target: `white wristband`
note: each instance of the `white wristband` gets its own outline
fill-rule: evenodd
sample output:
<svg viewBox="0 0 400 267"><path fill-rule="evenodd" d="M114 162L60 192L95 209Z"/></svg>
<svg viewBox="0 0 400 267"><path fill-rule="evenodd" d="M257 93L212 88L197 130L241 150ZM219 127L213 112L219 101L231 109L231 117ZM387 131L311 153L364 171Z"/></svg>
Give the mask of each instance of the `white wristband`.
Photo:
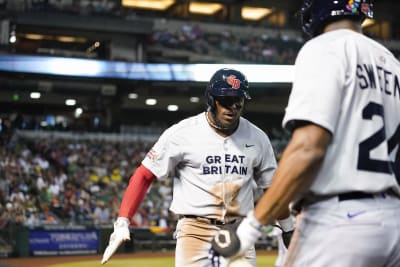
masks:
<svg viewBox="0 0 400 267"><path fill-rule="evenodd" d="M249 212L247 216L243 219L241 223L240 223L236 232L238 237L240 241L240 249L238 253L238 255L244 255L247 251L249 249L253 246L254 246L255 242L261 237L262 233L261 229L263 227L254 216L252 212Z"/></svg>
<svg viewBox="0 0 400 267"><path fill-rule="evenodd" d="M262 232L264 230L265 226L260 223L255 217L254 215L254 211L252 209L249 213L248 211L247 217L249 220L249 224L255 228L259 231Z"/></svg>
<svg viewBox="0 0 400 267"><path fill-rule="evenodd" d="M291 214L288 218L282 220L278 220L278 222L284 232L286 232L294 230L294 218Z"/></svg>
<svg viewBox="0 0 400 267"><path fill-rule="evenodd" d="M130 223L129 219L125 217L118 217L115 223L115 226L120 227L129 227Z"/></svg>

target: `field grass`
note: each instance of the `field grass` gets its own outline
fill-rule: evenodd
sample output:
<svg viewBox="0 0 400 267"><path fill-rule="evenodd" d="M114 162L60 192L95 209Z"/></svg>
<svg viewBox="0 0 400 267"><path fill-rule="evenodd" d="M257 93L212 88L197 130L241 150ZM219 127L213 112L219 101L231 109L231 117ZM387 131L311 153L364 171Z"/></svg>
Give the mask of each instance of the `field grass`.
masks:
<svg viewBox="0 0 400 267"><path fill-rule="evenodd" d="M174 258L169 256L165 257L143 258L135 258L133 255L132 258L126 259L111 259L104 267L125 267L129 266L142 267L174 267ZM77 262L64 263L49 265L49 267L97 267L101 266L100 263L100 257L99 260L93 261L94 260ZM258 255L257 258L257 265L260 267L274 267L274 263L277 255Z"/></svg>

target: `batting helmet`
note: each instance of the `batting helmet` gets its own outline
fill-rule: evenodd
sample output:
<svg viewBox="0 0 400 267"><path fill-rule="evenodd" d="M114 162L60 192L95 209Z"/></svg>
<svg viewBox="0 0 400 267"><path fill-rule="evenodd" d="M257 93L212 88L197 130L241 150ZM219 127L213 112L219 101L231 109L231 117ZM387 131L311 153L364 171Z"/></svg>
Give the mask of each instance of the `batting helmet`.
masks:
<svg viewBox="0 0 400 267"><path fill-rule="evenodd" d="M305 33L311 36L316 36L322 33L324 26L331 22L335 21L344 17L362 22L366 18L373 18L373 12L372 7L373 5L372 0L305 0L300 11L302 28Z"/></svg>
<svg viewBox="0 0 400 267"><path fill-rule="evenodd" d="M232 69L224 68L215 72L211 78L206 88L207 106L213 108L215 104L214 101L214 96L236 96L243 97L246 99L251 99L248 91L249 87L248 81L244 74L239 71Z"/></svg>

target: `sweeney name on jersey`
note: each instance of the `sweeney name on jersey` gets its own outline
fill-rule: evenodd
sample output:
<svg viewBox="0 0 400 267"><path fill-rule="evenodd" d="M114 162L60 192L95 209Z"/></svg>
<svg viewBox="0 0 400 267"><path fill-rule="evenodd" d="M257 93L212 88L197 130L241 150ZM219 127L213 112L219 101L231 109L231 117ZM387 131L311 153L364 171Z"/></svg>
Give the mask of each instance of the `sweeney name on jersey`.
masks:
<svg viewBox="0 0 400 267"><path fill-rule="evenodd" d="M378 65L366 64L357 64L357 76L359 79L359 87L362 89L380 89L380 91L388 95L395 97L397 96L400 101L400 81L398 75ZM376 79L375 73L377 73L378 81Z"/></svg>
<svg viewBox="0 0 400 267"><path fill-rule="evenodd" d="M232 174L247 175L247 166L244 165L245 160L245 156L243 155L226 154L222 156L218 155L210 155L206 156L205 161L207 163L203 165L203 174Z"/></svg>

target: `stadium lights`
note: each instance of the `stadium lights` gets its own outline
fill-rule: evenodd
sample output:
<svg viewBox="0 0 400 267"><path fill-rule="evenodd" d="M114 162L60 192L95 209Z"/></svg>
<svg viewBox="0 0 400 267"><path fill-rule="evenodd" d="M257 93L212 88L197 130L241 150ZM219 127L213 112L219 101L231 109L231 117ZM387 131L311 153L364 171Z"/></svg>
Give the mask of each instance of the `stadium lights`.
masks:
<svg viewBox="0 0 400 267"><path fill-rule="evenodd" d="M24 34L21 36L27 39L34 40L40 40L45 39L44 35L39 34L35 34L27 33L28 34Z"/></svg>
<svg viewBox="0 0 400 267"><path fill-rule="evenodd" d="M79 107L75 109L74 114L75 118L79 118L82 114L83 113L83 109Z"/></svg>
<svg viewBox="0 0 400 267"><path fill-rule="evenodd" d="M9 42L12 44L16 43L16 39L17 40L15 31L11 31L9 39Z"/></svg>
<svg viewBox="0 0 400 267"><path fill-rule="evenodd" d="M69 36L57 36L55 39L58 41L68 43L72 43L77 42L77 38Z"/></svg>
<svg viewBox="0 0 400 267"><path fill-rule="evenodd" d="M192 13L206 15L211 15L216 13L223 8L223 5L218 3L207 3L195 2L191 2L189 6L189 12Z"/></svg>
<svg viewBox="0 0 400 267"><path fill-rule="evenodd" d="M71 43L83 43L87 42L87 39L83 37L65 36L48 35L31 33L22 33L17 35L19 36L19 37L32 40L55 40L60 42Z"/></svg>
<svg viewBox="0 0 400 267"><path fill-rule="evenodd" d="M129 99L137 99L138 98L138 94L136 93L129 93L128 96Z"/></svg>
<svg viewBox="0 0 400 267"><path fill-rule="evenodd" d="M33 99L39 99L41 97L41 93L39 92L31 92L30 94L30 98Z"/></svg>
<svg viewBox="0 0 400 267"><path fill-rule="evenodd" d="M66 99L65 101L65 105L70 106L75 106L76 104L76 100L74 99Z"/></svg>
<svg viewBox="0 0 400 267"><path fill-rule="evenodd" d="M248 20L259 20L272 13L272 9L266 8L254 7L250 7L246 6L242 8L241 13L242 18Z"/></svg>
<svg viewBox="0 0 400 267"><path fill-rule="evenodd" d="M145 101L146 105L152 106L157 104L157 100L152 98L147 99Z"/></svg>
<svg viewBox="0 0 400 267"><path fill-rule="evenodd" d="M373 25L377 23L376 22L374 19L371 19L367 18L367 20L366 18L362 24L362 28L365 28Z"/></svg>
<svg viewBox="0 0 400 267"><path fill-rule="evenodd" d="M167 110L173 112L174 111L178 111L179 107L178 105L174 105L172 104L167 106Z"/></svg>
<svg viewBox="0 0 400 267"><path fill-rule="evenodd" d="M175 3L175 0L154 0L150 1L146 0L122 0L122 6L125 7L131 8L148 9L154 10L163 11L167 9L173 4Z"/></svg>
<svg viewBox="0 0 400 267"><path fill-rule="evenodd" d="M200 98L198 97L190 97L190 102L193 103L198 103L200 100Z"/></svg>

